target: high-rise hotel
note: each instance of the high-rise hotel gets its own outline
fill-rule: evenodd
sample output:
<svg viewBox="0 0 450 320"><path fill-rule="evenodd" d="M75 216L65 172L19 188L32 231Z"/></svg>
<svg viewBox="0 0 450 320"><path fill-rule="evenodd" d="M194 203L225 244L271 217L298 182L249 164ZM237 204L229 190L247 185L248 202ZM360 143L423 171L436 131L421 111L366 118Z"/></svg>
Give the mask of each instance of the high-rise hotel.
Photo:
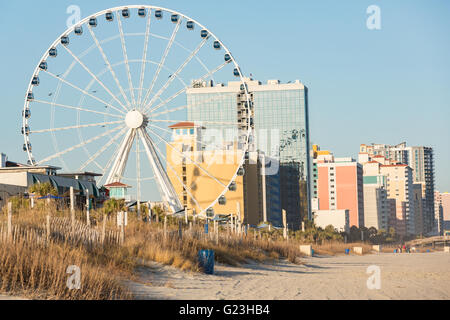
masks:
<svg viewBox="0 0 450 320"><path fill-rule="evenodd" d="M434 191L434 163L433 148L423 146L407 147L405 142L397 145L373 144L369 145L363 144L360 147L360 158L363 157L366 161L369 159L385 158L391 164L406 164L412 169L412 184L421 185L421 197L422 204L417 205L419 208L417 218L421 220L416 222L416 234L426 234L433 231L435 224Z"/></svg>
<svg viewBox="0 0 450 320"><path fill-rule="evenodd" d="M245 79L253 105L250 124L254 132L253 147L259 159L265 159L264 170L266 174L262 180L263 187L259 190L248 190L248 192L261 192L265 194L263 207L264 215L269 221L279 225L281 221L281 210L286 210L289 228L298 229L304 217L311 218L309 203L309 175L310 169L309 136L308 103L308 89L299 81L283 84L276 80L269 81L265 84L251 79ZM226 85L222 84L197 84L187 91L188 120L198 124L204 121L217 123L217 128L220 129L220 122L240 122L239 111L237 104L241 82L230 82Z"/></svg>

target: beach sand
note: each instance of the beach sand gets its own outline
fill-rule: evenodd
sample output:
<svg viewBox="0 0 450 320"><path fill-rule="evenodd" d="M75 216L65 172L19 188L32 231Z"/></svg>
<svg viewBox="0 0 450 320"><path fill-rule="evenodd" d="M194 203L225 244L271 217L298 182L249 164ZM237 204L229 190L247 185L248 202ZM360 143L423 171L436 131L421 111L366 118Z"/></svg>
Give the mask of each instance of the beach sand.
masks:
<svg viewBox="0 0 450 320"><path fill-rule="evenodd" d="M28 300L28 299L21 297L16 296L4 295L0 294L0 301L13 300Z"/></svg>
<svg viewBox="0 0 450 320"><path fill-rule="evenodd" d="M400 254L384 253L361 256L356 255L344 256L302 258L303 265L296 265L284 261L261 264L252 263L239 267L216 265L216 275L208 275L188 273L172 268L153 263L138 270L138 282L127 281L134 294L136 299L159 299L166 300L175 299L198 300L274 300L344 299L348 300L367 299L450 299L450 254L441 252L430 253ZM368 266L379 266L381 271L381 289L369 290L366 283L371 274L366 274Z"/></svg>

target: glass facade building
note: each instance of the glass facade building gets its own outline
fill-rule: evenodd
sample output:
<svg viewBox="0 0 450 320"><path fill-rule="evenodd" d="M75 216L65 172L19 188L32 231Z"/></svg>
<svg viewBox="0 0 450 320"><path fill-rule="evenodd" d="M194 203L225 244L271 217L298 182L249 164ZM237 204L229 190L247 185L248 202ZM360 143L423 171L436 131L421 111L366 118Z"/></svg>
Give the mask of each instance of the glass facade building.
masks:
<svg viewBox="0 0 450 320"><path fill-rule="evenodd" d="M308 99L308 89L298 81L281 85L279 81L270 81L266 84L248 79L247 83L253 104L254 143L257 150L271 159L270 168L266 168L266 174L273 178L266 179L268 216L275 222L281 221L281 210L286 210L289 229L300 229L302 219L306 217L311 218L309 203L310 196L309 185L310 161L309 138ZM237 82L231 82L226 86L220 86L189 89L187 93L188 113L188 121L198 122L205 121L238 121L237 97L241 84ZM270 196L278 191L281 204L276 205L277 200L270 200Z"/></svg>

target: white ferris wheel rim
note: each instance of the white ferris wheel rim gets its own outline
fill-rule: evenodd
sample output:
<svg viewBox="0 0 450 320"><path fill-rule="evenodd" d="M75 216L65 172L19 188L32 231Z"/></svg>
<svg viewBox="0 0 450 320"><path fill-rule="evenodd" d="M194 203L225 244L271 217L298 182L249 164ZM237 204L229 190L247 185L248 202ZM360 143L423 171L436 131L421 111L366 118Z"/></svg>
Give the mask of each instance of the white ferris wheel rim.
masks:
<svg viewBox="0 0 450 320"><path fill-rule="evenodd" d="M249 104L251 103L247 85L245 83L242 71L228 47L209 29L196 20L180 12L170 9L158 6L148 5L124 5L103 10L88 16L64 31L48 48L42 56L37 65L31 77L25 96L25 101L22 116L22 127L27 156L31 165L36 165L31 148L30 149L31 141L30 136L25 129L28 128L29 120L26 116L25 111L31 110L30 105L33 101L29 101L28 94L33 92L33 86L32 82L34 78L38 76L42 70L40 67L41 62L46 62L50 55L50 50L61 45L61 38L68 36L74 32L76 27L77 28L89 23L90 19L106 15L108 13L114 13L128 9L145 9L147 14L151 14L152 10L160 10L163 12L167 12L173 15L177 15L181 18L180 23L183 18L187 21L191 21L202 29L207 31L208 35L207 40L211 37L220 44L221 48L229 55L230 59L227 63L233 63L239 74L240 81L244 88L247 102ZM225 184L219 181L214 177L214 179L224 186L224 190L217 197L213 202L197 214L200 216L206 216L207 210L214 207L219 201L219 199L229 192L229 188L237 179L240 168L242 168L245 162L245 154L249 146L249 137L251 136L252 132L251 126L249 125L246 132L245 147L241 159L233 176L227 184ZM119 134L127 126L120 126L106 133L111 134L119 129ZM95 44L94 44L85 51L88 51L94 48ZM214 72L206 75L209 76L213 76ZM61 85L61 80L60 78L57 85ZM201 208L197 202L194 197L194 200L197 205ZM250 123L250 113L248 116L248 120ZM83 100L87 95L82 95ZM109 116L116 116L113 114L109 114ZM153 179L151 178L146 178L144 180ZM182 183L185 188L189 188L186 186ZM182 90L186 91L187 87ZM76 59L76 55L72 57ZM115 97L118 95L113 95L111 96ZM147 102L145 98L143 102ZM51 104L55 104L54 100ZM155 131L151 133L155 135ZM135 119L134 119L134 121L140 121ZM105 169L109 167L106 165ZM120 22L120 17L118 19ZM185 48L183 49L190 50Z"/></svg>

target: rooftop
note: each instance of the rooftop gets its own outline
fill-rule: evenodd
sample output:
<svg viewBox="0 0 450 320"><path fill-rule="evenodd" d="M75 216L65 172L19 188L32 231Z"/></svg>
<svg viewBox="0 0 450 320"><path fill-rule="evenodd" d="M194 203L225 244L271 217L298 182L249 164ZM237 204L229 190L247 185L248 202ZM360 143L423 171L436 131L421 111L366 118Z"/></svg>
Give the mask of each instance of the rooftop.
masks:
<svg viewBox="0 0 450 320"><path fill-rule="evenodd" d="M103 186L106 188L131 188L131 186L124 184L120 182L116 182L106 185Z"/></svg>
<svg viewBox="0 0 450 320"><path fill-rule="evenodd" d="M193 122L180 122L174 125L168 127L172 129L187 128L193 128L195 127L195 123Z"/></svg>
<svg viewBox="0 0 450 320"><path fill-rule="evenodd" d="M103 175L101 174L91 172L77 172L73 173L62 173L57 175L60 176L84 176L99 177Z"/></svg>
<svg viewBox="0 0 450 320"><path fill-rule="evenodd" d="M408 165L404 164L393 164L389 165L381 165L381 167L408 167Z"/></svg>

